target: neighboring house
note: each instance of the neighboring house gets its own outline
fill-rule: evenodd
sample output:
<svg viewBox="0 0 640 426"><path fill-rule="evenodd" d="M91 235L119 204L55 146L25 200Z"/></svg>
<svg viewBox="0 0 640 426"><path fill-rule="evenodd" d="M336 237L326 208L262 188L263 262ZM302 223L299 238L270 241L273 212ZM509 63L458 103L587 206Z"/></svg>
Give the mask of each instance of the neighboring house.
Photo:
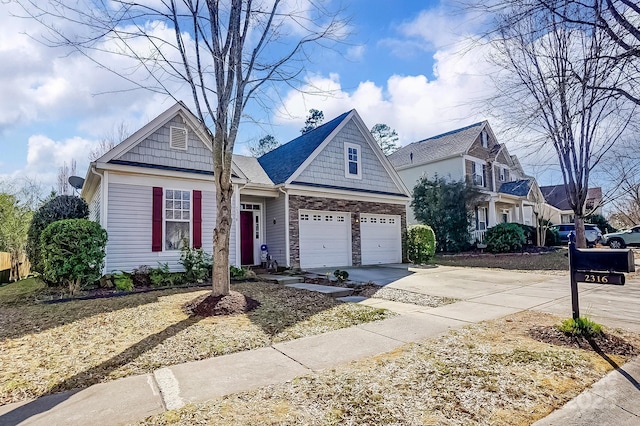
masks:
<svg viewBox="0 0 640 426"><path fill-rule="evenodd" d="M565 185L555 185L551 186L544 186L540 188L548 204L553 207L551 215L547 218L554 224L569 223L573 223L575 216L573 210L570 206L566 191L565 190ZM585 214L597 214L602 215L602 191L601 187L588 188L586 203L585 201Z"/></svg>
<svg viewBox="0 0 640 426"><path fill-rule="evenodd" d="M543 198L535 179L525 174L517 158L509 154L505 145L498 143L494 134L486 120L472 125L407 145L390 155L389 159L407 186L412 189L421 177L426 176L432 180L436 175L451 181L467 180L477 187L483 195L483 201L475 208L472 235L474 241L482 242L487 228L502 222L515 222L537 227L536 213ZM409 223L417 223L411 211L408 213Z"/></svg>
<svg viewBox="0 0 640 426"><path fill-rule="evenodd" d="M233 187L230 262L234 265L253 265L261 263L261 245L266 244L270 253L281 266L330 267L401 262L401 232L406 226L406 210L409 200L409 192L371 135L356 111L352 110L258 158L233 155L232 174ZM122 270L129 271L142 265L156 266L167 262L173 270L179 269L180 247L184 241L211 254L216 212L211 147L197 118L181 103L177 103L90 165L81 194L90 206L90 218L100 223L109 232L105 271Z"/></svg>

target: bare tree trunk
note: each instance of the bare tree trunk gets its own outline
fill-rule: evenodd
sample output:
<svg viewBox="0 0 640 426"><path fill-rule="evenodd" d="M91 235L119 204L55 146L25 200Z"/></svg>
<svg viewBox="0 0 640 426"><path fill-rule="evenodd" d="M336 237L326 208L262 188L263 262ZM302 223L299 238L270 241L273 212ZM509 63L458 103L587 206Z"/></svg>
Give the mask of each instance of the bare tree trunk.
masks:
<svg viewBox="0 0 640 426"><path fill-rule="evenodd" d="M575 229L576 243L576 247L581 248L586 248L587 246L584 224L584 216L576 214L574 219Z"/></svg>
<svg viewBox="0 0 640 426"><path fill-rule="evenodd" d="M232 210L232 199L233 189L228 179L222 174L217 174L216 179L225 181L227 182L219 182L219 189L216 193L217 214L213 237L213 271L212 276L213 296L229 295L230 290L230 276L229 253L230 235L232 220L231 214Z"/></svg>

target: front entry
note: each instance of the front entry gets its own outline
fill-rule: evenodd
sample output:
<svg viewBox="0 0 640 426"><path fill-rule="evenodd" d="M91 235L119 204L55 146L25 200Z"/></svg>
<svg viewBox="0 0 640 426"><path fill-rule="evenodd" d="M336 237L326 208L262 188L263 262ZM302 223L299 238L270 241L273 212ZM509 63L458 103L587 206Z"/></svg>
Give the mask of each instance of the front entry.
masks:
<svg viewBox="0 0 640 426"><path fill-rule="evenodd" d="M254 265L254 246L253 223L254 211L240 211L240 225L241 247L241 265Z"/></svg>

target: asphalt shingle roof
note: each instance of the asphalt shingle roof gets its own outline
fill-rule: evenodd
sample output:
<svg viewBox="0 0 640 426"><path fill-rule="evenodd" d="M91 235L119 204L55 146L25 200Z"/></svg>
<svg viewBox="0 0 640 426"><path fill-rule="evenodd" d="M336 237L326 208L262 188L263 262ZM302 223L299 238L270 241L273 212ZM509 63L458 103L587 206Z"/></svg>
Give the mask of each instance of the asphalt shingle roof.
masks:
<svg viewBox="0 0 640 426"><path fill-rule="evenodd" d="M533 182L529 179L524 179L515 181L502 183L499 190L500 193L523 197L527 196L530 190Z"/></svg>
<svg viewBox="0 0 640 426"><path fill-rule="evenodd" d="M250 182L260 184L269 185L273 185L273 183L269 177L260 165L257 158L253 157L245 156L234 154L233 156L233 160L236 165L244 174Z"/></svg>
<svg viewBox="0 0 640 426"><path fill-rule="evenodd" d="M435 161L457 155L462 155L466 153L479 134L483 126L487 122L483 121L458 129L416 142L407 145L392 154L388 158L393 166L397 168L410 165L419 165Z"/></svg>
<svg viewBox="0 0 640 426"><path fill-rule="evenodd" d="M351 111L349 111L318 127L265 154L257 159L259 163L272 181L277 185L286 181L327 137L335 130Z"/></svg>
<svg viewBox="0 0 640 426"><path fill-rule="evenodd" d="M554 185L552 186L542 186L540 189L547 203L561 210L572 210L568 199L566 193L564 185ZM592 199L596 202L600 202L602 199L602 192L601 187L595 187L593 188L588 188L587 199Z"/></svg>

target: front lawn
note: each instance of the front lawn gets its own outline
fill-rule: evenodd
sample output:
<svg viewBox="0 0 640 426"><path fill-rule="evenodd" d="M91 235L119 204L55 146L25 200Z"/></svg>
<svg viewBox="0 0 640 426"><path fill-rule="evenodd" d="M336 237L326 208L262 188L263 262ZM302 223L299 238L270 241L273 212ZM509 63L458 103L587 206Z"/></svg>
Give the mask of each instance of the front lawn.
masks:
<svg viewBox="0 0 640 426"><path fill-rule="evenodd" d="M149 372L161 367L265 346L271 343L317 334L366 322L382 319L395 314L384 310L353 304L343 304L323 295L262 282L234 284L232 288L261 302L260 308L245 315L221 317L190 317L180 309L183 304L206 292L201 289L175 289L103 299L81 300L55 304L20 304L20 300L31 300L34 291L43 291L43 286L36 280L26 280L0 287L0 405L74 388L83 388L93 384L127 376Z"/></svg>
<svg viewBox="0 0 640 426"><path fill-rule="evenodd" d="M460 330L453 330L441 337L407 345L389 353L355 362L322 372L299 377L288 382L228 396L205 403L188 405L178 411L169 411L147 419L145 425L192 424L237 425L243 424L366 425L472 425L529 425L563 405L612 369L611 363L622 365L629 357L609 354L608 360L594 352L543 343L529 336L530 328L558 323L560 318L533 312L522 312L498 320L472 325ZM622 333L625 338L638 345L638 336Z"/></svg>
<svg viewBox="0 0 640 426"><path fill-rule="evenodd" d="M437 254L429 263L445 266L478 267L497 268L512 270L561 271L568 271L569 266L566 249L561 248L555 251L536 253L516 253L502 254L480 253L464 253L452 255Z"/></svg>

